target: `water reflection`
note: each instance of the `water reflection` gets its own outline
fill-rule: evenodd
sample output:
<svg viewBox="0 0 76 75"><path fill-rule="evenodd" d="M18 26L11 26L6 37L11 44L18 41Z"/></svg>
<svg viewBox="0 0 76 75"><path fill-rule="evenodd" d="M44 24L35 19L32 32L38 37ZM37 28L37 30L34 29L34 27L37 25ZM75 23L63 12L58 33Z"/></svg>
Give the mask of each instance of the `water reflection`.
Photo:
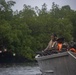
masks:
<svg viewBox="0 0 76 75"><path fill-rule="evenodd" d="M34 64L30 63L32 64L0 64L0 75L35 75L41 72L40 71L39 69L41 69L37 66L39 65L37 65L33 63Z"/></svg>

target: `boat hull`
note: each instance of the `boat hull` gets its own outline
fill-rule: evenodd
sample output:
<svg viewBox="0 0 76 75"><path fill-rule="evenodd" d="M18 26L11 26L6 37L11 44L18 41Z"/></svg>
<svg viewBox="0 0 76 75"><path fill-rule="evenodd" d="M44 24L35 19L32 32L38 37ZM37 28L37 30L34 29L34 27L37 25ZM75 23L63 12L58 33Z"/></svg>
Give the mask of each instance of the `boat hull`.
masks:
<svg viewBox="0 0 76 75"><path fill-rule="evenodd" d="M48 55L49 56L36 57L36 59L38 62L40 68L40 72L41 71L43 75L76 75L76 59L75 55L76 55L75 53L72 53L68 51L66 52L56 54Z"/></svg>

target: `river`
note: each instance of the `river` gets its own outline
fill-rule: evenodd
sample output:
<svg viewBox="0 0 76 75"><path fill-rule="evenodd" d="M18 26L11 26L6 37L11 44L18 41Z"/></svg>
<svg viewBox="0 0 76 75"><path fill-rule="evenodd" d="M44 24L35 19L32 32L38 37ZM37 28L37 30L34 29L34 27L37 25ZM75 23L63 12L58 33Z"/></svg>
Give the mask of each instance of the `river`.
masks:
<svg viewBox="0 0 76 75"><path fill-rule="evenodd" d="M40 70L39 66L38 65L33 63L29 63L25 64L26 63L21 63L13 64L15 63L11 64L5 64L7 63L3 64L0 64L0 75L36 75L40 73L41 73Z"/></svg>

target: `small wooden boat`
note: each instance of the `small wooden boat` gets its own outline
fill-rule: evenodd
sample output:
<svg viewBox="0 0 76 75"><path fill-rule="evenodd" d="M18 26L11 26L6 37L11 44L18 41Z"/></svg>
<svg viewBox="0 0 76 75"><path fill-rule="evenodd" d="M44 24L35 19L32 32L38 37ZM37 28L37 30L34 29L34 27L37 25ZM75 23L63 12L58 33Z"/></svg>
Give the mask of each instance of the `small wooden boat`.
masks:
<svg viewBox="0 0 76 75"><path fill-rule="evenodd" d="M53 54L45 56L38 56L38 54L35 58L38 62L40 69L40 70L42 73L42 75L76 75L76 53L69 51L64 52L55 54Z"/></svg>

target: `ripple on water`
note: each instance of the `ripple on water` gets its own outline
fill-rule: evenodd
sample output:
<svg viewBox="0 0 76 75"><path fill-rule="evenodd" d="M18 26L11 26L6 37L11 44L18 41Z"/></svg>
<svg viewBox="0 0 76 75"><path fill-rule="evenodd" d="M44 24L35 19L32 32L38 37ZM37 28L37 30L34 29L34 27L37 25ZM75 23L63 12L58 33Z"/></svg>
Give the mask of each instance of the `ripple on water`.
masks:
<svg viewBox="0 0 76 75"><path fill-rule="evenodd" d="M41 69L37 66L33 66L35 65L31 66L21 65L13 65L15 66L2 67L0 69L0 75L35 75L41 73L40 70Z"/></svg>

